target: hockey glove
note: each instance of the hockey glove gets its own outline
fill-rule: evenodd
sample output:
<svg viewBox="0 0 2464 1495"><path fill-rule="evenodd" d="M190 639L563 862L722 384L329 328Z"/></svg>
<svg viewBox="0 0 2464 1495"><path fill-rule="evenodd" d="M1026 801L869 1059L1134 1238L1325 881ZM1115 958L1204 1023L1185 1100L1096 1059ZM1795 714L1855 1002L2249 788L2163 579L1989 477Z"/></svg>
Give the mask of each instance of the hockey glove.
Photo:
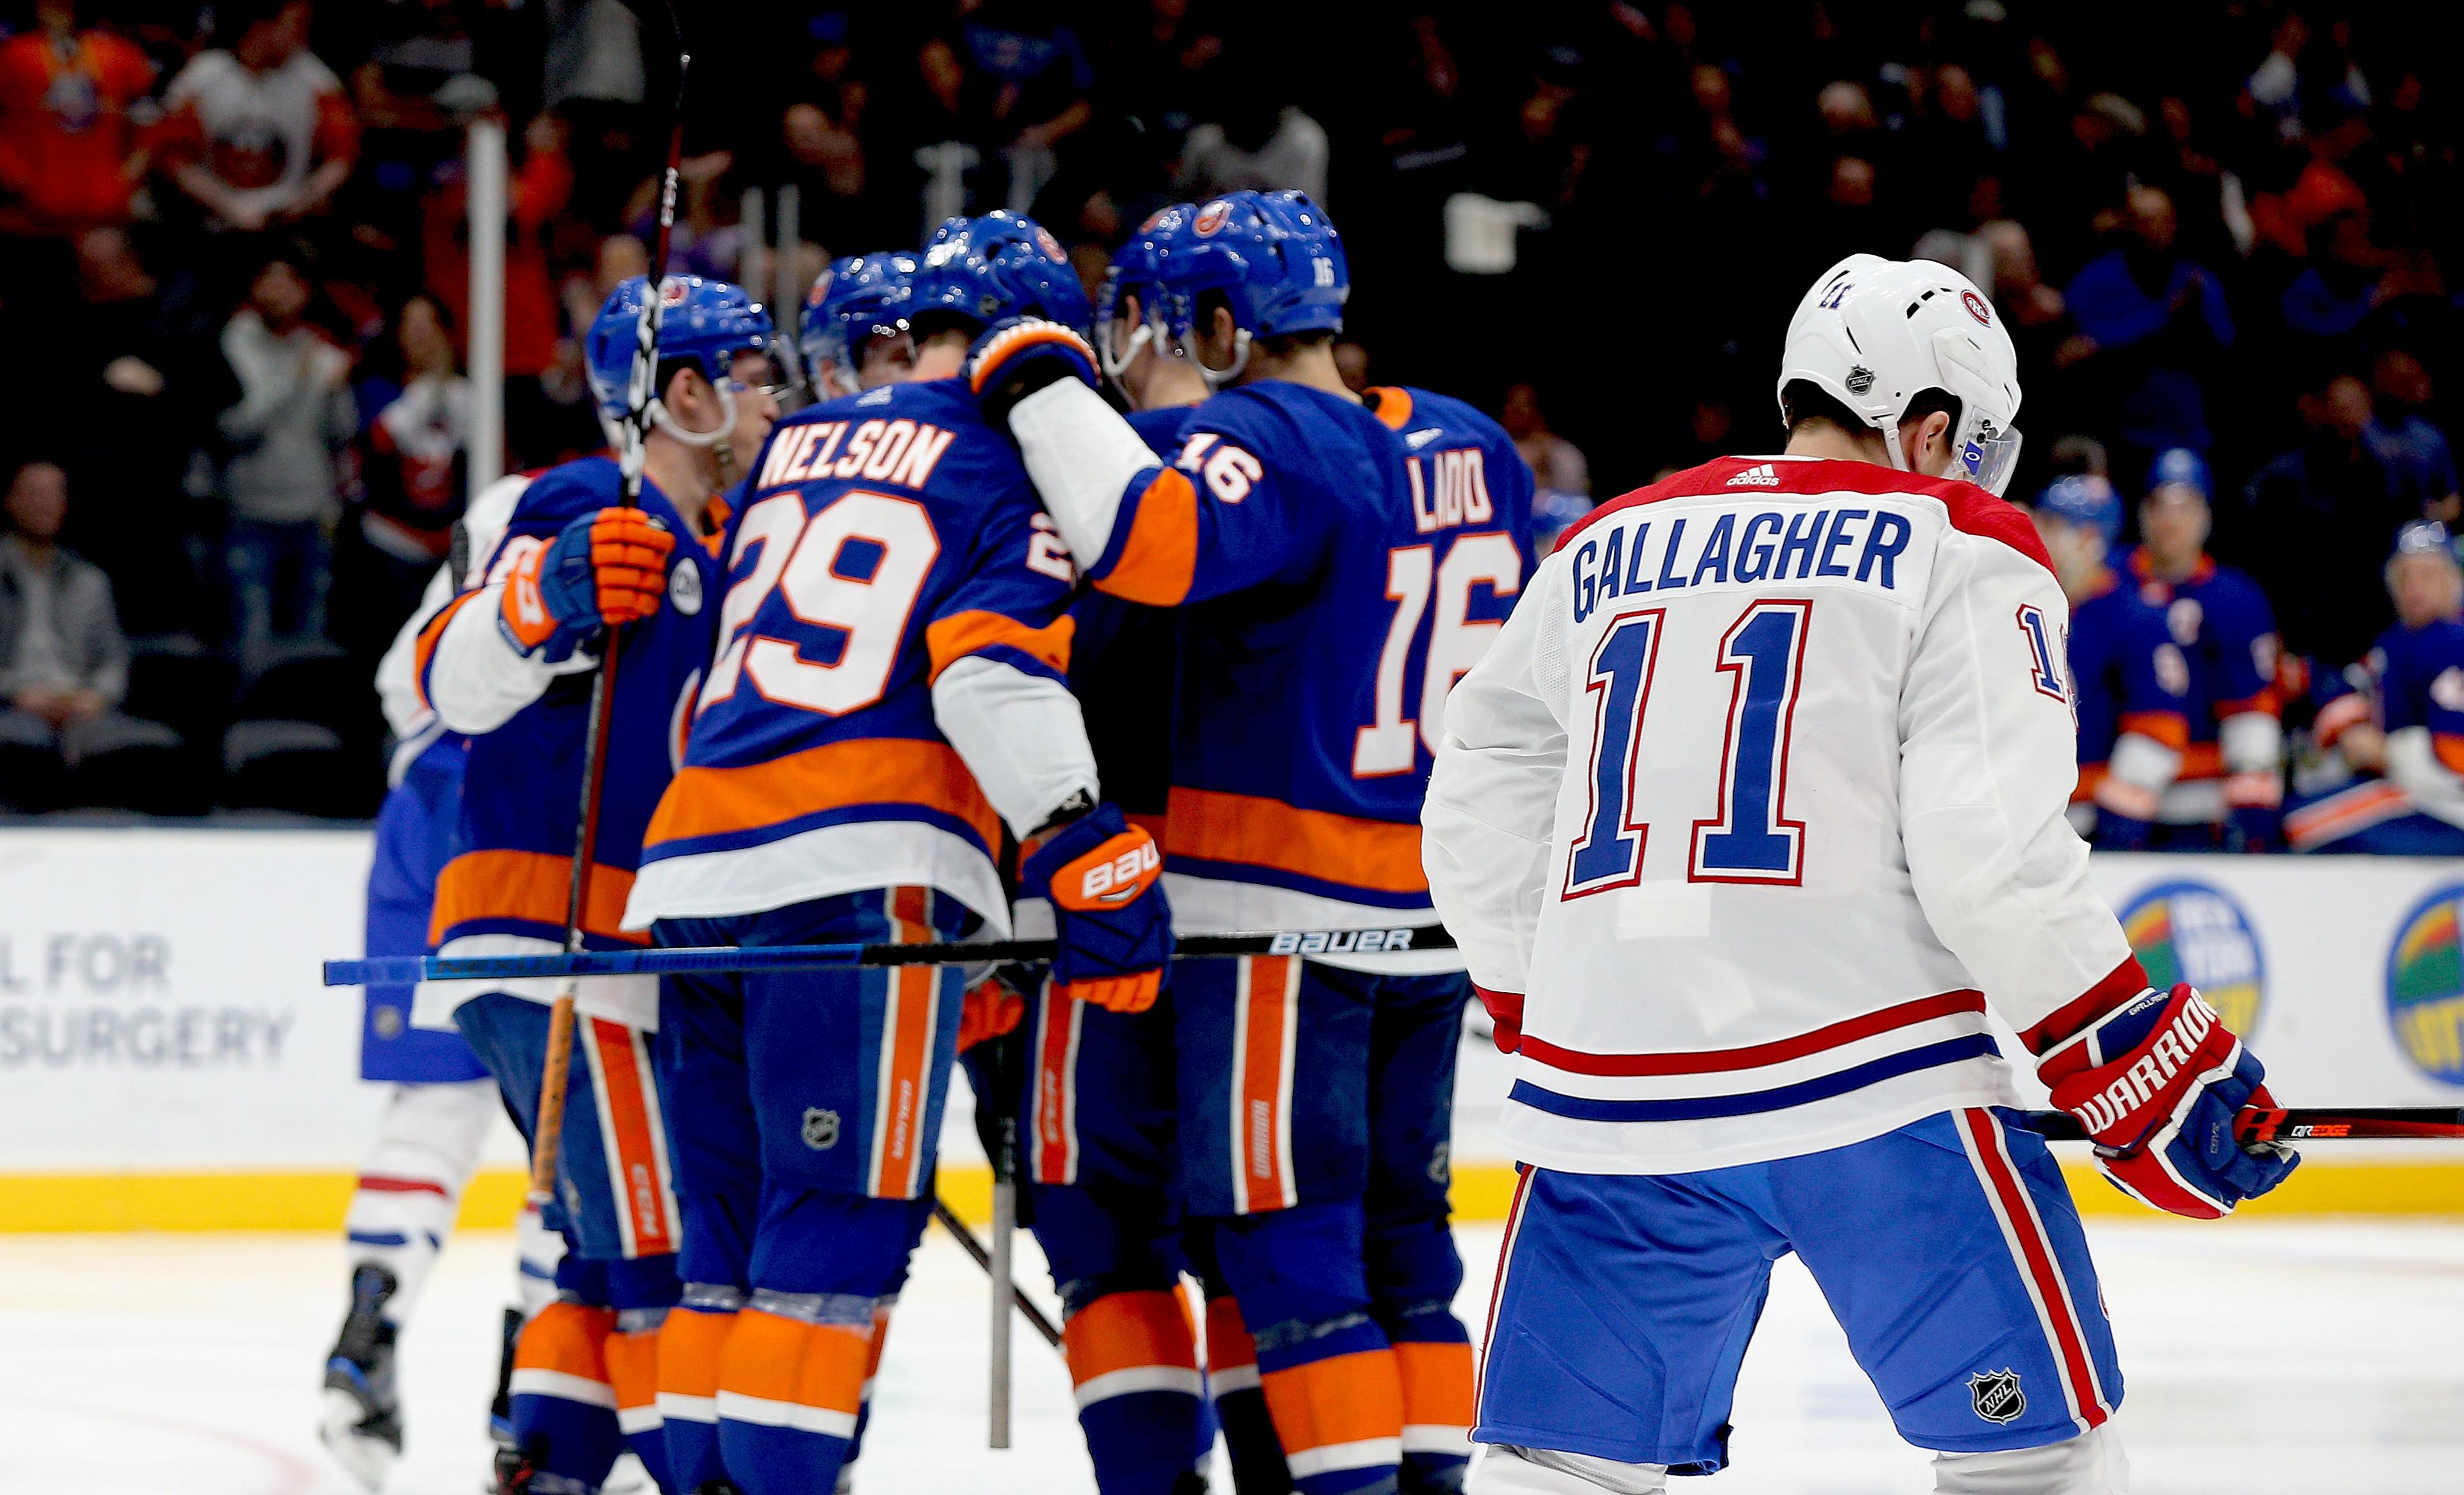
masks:
<svg viewBox="0 0 2464 1495"><path fill-rule="evenodd" d="M1048 897L1054 910L1058 948L1050 973L1056 991L1119 1013L1144 1011L1155 1001L1172 947L1169 907L1160 886L1161 857L1148 831L1128 825L1116 805L1103 802L1083 817L1031 837L1023 849L1021 894Z"/></svg>
<svg viewBox="0 0 2464 1495"><path fill-rule="evenodd" d="M957 1052L963 1054L979 1043L1008 1035L1018 1027L1024 1014L1024 999L1001 978L989 976L967 990L963 998L961 1021L957 1041Z"/></svg>
<svg viewBox="0 0 2464 1495"><path fill-rule="evenodd" d="M1083 338L1064 324L1032 318L1013 318L995 323L970 347L965 365L966 377L988 424L1006 431L1008 414L1021 400L1053 383L1073 378L1100 390L1094 353Z"/></svg>
<svg viewBox="0 0 2464 1495"><path fill-rule="evenodd" d="M638 621L656 613L666 591L666 563L673 548L674 538L640 509L610 506L569 521L552 542L523 558L508 578L499 619L500 629L518 652L560 664L605 628Z"/></svg>
<svg viewBox="0 0 2464 1495"><path fill-rule="evenodd" d="M2198 992L2185 982L2166 994L2149 989L2041 1055L2036 1071L2051 1089L2054 1105L2077 1117L2095 1143L2098 1165L2119 1188L2155 1208L2190 1218L2216 1219L2279 1184L2299 1161L2291 1149L2271 1143L2246 1150L2235 1139L2236 1117L2246 1110L2276 1106L2263 1084L2264 1070Z"/></svg>
<svg viewBox="0 0 2464 1495"><path fill-rule="evenodd" d="M1518 1050L1521 1039L1521 1023L1524 1002L1523 994L1493 991L1475 984L1474 990L1493 1023L1492 1039L1500 1053L1512 1054Z"/></svg>

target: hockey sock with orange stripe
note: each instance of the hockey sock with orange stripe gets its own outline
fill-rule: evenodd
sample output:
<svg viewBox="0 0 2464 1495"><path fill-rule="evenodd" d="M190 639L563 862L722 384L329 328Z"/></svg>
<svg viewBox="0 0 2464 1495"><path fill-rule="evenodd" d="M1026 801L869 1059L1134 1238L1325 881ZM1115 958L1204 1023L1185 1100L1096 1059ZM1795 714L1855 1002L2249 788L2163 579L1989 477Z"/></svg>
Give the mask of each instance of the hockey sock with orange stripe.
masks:
<svg viewBox="0 0 2464 1495"><path fill-rule="evenodd" d="M687 1284L679 1306L669 1313L660 1332L656 1375L656 1403L660 1414L667 1462L678 1487L689 1491L726 1475L718 1451L716 1401L721 1357L744 1296L731 1285Z"/></svg>
<svg viewBox="0 0 2464 1495"><path fill-rule="evenodd" d="M745 1495L803 1495L833 1489L855 1437L874 1333L873 1302L832 1295L757 1291L737 1317L720 1358L716 1401L719 1453L730 1475Z"/></svg>
<svg viewBox="0 0 2464 1495"><path fill-rule="evenodd" d="M1474 1357L1463 1328L1449 1313L1442 1316L1457 1337L1432 1340L1397 1339L1393 1345L1402 1397L1403 1417L1399 1488L1406 1495L1451 1495L1463 1488L1470 1451L1469 1432L1474 1420Z"/></svg>
<svg viewBox="0 0 2464 1495"><path fill-rule="evenodd" d="M1263 1391L1296 1490L1305 1495L1344 1495L1353 1491L1394 1489L1398 1476L1403 1397L1396 1357L1377 1326L1364 1318L1340 1326L1285 1326L1298 1330L1289 1341L1261 1343L1259 1356Z"/></svg>
<svg viewBox="0 0 2464 1495"><path fill-rule="evenodd" d="M1234 1298L1224 1294L1209 1300L1206 1315L1206 1352L1209 1389L1226 1445L1237 1495L1287 1495L1293 1485L1265 1401L1254 1346Z"/></svg>
<svg viewBox="0 0 2464 1495"><path fill-rule="evenodd" d="M605 1342L605 1352L619 1427L626 1442L662 1491L675 1489L663 1436L663 1419L656 1401L661 1328L670 1308L627 1308L617 1313L615 1329Z"/></svg>
<svg viewBox="0 0 2464 1495"><path fill-rule="evenodd" d="M513 1432L535 1470L583 1490L597 1490L625 1446L605 1351L616 1321L615 1311L561 1300L546 1306L526 1324L517 1346L511 1380Z"/></svg>
<svg viewBox="0 0 2464 1495"><path fill-rule="evenodd" d="M1165 1495L1183 1486L1199 1461L1203 1405L1194 1328L1180 1294L1169 1288L1107 1293L1085 1304L1069 1316L1064 1328L1064 1344L1079 1415L1099 1487L1107 1495Z"/></svg>

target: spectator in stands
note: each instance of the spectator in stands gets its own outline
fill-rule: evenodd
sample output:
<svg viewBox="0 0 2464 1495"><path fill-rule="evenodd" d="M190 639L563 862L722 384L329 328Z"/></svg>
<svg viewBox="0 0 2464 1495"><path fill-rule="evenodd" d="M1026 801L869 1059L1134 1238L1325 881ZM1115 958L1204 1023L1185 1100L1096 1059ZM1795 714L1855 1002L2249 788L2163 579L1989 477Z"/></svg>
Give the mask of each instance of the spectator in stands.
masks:
<svg viewBox="0 0 2464 1495"><path fill-rule="evenodd" d="M1003 206L1023 213L1059 170L1058 148L1092 121L1092 72L1079 39L1051 0L956 0L951 19L919 52L919 66L928 96L948 137L974 146L981 157L970 211Z"/></svg>
<svg viewBox="0 0 2464 1495"><path fill-rule="evenodd" d="M864 123L874 94L853 33L853 20L846 11L828 11L804 18L800 65L784 82L789 99L779 122L788 177L801 187L803 236L830 245L871 243L875 233L894 233L903 238L912 214L891 226L874 189L875 167L869 154Z"/></svg>
<svg viewBox="0 0 2464 1495"><path fill-rule="evenodd" d="M229 451L220 474L220 494L230 510L226 561L233 595L238 657L245 671L263 669L275 643L321 637L331 561L330 534L340 509L337 457L357 431L356 406L347 384L350 357L325 340L304 320L311 292L297 256L279 252L263 260L244 303L223 329L222 350L239 383L242 397L219 417Z"/></svg>
<svg viewBox="0 0 2464 1495"><path fill-rule="evenodd" d="M2085 342L2077 348L2073 366L2113 395L2117 471L2132 485L2144 476L2155 451L2181 446L2205 454L2212 447L2205 386L2234 341L2234 329L2222 287L2209 271L2175 253L2177 223L2172 199L2160 188L2142 187L2129 190L2121 244L2083 267L2065 291L2067 308Z"/></svg>
<svg viewBox="0 0 2464 1495"><path fill-rule="evenodd" d="M1520 382L1507 389L1498 419L1531 470L1539 489L1588 499L1592 490L1587 459L1577 446L1551 430L1542 410L1535 386Z"/></svg>
<svg viewBox="0 0 2464 1495"><path fill-rule="evenodd" d="M2236 549L2276 605L2285 647L2332 671L2360 658L2392 616L2378 572L2400 526L2422 517L2421 506L2364 437L2373 412L2368 388L2357 375L2329 367L2298 404L2309 435L2303 445L2267 464L2250 485L2233 533Z"/></svg>
<svg viewBox="0 0 2464 1495"><path fill-rule="evenodd" d="M433 297L421 294L405 302L394 323L392 340L400 361L399 381L371 380L361 385L358 404L373 412L364 433L366 451L360 468L366 499L361 528L372 546L416 572L411 597L450 548L451 531L463 507L472 409L471 384L458 369L450 317Z"/></svg>
<svg viewBox="0 0 2464 1495"><path fill-rule="evenodd" d="M2419 502L2423 515L2453 527L2464 515L2464 497L2459 497L2457 471L2449 439L2425 414L2435 400L2431 377L2419 358L2405 348L2390 348L2380 352L2373 363L2374 412L2363 429L2363 440L2391 472L2409 497Z"/></svg>
<svg viewBox="0 0 2464 1495"><path fill-rule="evenodd" d="M253 232L322 213L350 172L358 152L358 121L335 75L307 49L311 9L306 0L227 0L216 8L216 33L228 45L199 54L172 81L166 93L163 154L171 181L205 211L209 228Z"/></svg>
<svg viewBox="0 0 2464 1495"><path fill-rule="evenodd" d="M36 0L36 29L0 42L0 233L73 237L89 227L127 222L132 193L149 168L141 135L142 110L155 77L152 63L134 44L105 30L78 27L78 0Z"/></svg>
<svg viewBox="0 0 2464 1495"><path fill-rule="evenodd" d="M39 460L22 463L9 480L5 501L7 533L0 537L0 801L21 809L43 809L65 802L65 779L90 761L125 749L176 747L179 739L166 726L127 716L118 709L126 694L130 653L117 618L110 583L99 568L58 545L67 514L67 474L58 465Z"/></svg>

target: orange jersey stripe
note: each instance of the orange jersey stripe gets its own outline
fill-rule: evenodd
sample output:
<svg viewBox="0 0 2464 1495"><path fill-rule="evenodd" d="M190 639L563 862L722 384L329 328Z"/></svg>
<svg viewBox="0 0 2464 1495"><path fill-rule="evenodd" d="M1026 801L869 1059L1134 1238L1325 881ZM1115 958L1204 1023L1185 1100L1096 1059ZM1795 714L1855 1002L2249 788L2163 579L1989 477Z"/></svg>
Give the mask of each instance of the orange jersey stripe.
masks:
<svg viewBox="0 0 2464 1495"><path fill-rule="evenodd" d="M561 927L567 917L571 863L564 855L497 849L466 852L451 861L439 875L429 929L430 943L441 943L447 932L463 923L486 919L508 919ZM585 933L631 944L648 945L648 934L625 932L619 927L635 873L597 863L590 868L583 924Z"/></svg>
<svg viewBox="0 0 2464 1495"><path fill-rule="evenodd" d="M1064 1348L1073 1385L1083 1385L1098 1376L1125 1370L1156 1367L1196 1371L1198 1363L1194 1328L1180 1294L1173 1289L1110 1293L1094 1300L1070 1317L1064 1329Z"/></svg>
<svg viewBox="0 0 2464 1495"><path fill-rule="evenodd" d="M2432 737L2433 751L2439 761L2453 772L2464 773L2464 736L2435 732Z"/></svg>
<svg viewBox="0 0 2464 1495"><path fill-rule="evenodd" d="M671 1217L670 1191L649 1099L634 1030L615 1022L591 1018L592 1059L600 1067L600 1081L606 1098L608 1130L614 1143L612 1164L617 1176L617 1207L627 1212L631 1221L634 1257L669 1254L676 1249L675 1222Z"/></svg>
<svg viewBox="0 0 2464 1495"><path fill-rule="evenodd" d="M1393 893L1425 893L1429 886L1421 863L1420 829L1417 824L1384 822L1296 807L1266 798L1175 786L1170 792L1165 841L1167 855L1268 868L1325 881Z"/></svg>
<svg viewBox="0 0 2464 1495"><path fill-rule="evenodd" d="M885 1047L875 1120L876 1150L871 1191L875 1198L913 1198L921 1185L920 1155L925 1144L921 1133L929 1086L939 973L935 967L898 967L888 974L890 1005L885 1020ZM903 886L890 890L891 911L898 943L927 942L931 939L929 890Z"/></svg>
<svg viewBox="0 0 2464 1495"><path fill-rule="evenodd" d="M443 633L452 618L477 592L465 592L455 597L425 625L414 641L414 688L422 704L432 706L428 694L426 682L429 664Z"/></svg>
<svg viewBox="0 0 2464 1495"><path fill-rule="evenodd" d="M1146 488L1133 518L1133 527L1111 570L1095 584L1099 590L1136 603L1163 606L1178 605L1187 596L1194 582L1199 541L1197 495L1185 473L1167 468Z"/></svg>
<svg viewBox="0 0 2464 1495"><path fill-rule="evenodd" d="M665 793L644 838L647 846L757 829L825 810L865 803L909 803L942 812L967 824L990 848L1001 846L1000 820L957 752L945 743L907 738L873 738L829 743L769 761L734 768L689 766L679 772Z"/></svg>
<svg viewBox="0 0 2464 1495"><path fill-rule="evenodd" d="M1085 1006L1048 981L1040 997L1043 1011L1037 1027L1036 1068L1030 1105L1034 1181L1061 1186L1075 1183L1077 1155L1075 1062Z"/></svg>
<svg viewBox="0 0 2464 1495"><path fill-rule="evenodd" d="M1393 1348L1401 1386L1404 1419L1407 1424L1467 1428L1475 1421L1474 1367L1469 1343L1398 1342Z"/></svg>
<svg viewBox="0 0 2464 1495"><path fill-rule="evenodd" d="M852 1415L858 1412L873 1332L834 1325L813 1325L754 1309L739 1312L721 1356L718 1383L721 1392Z"/></svg>
<svg viewBox="0 0 2464 1495"><path fill-rule="evenodd" d="M1067 671L1076 620L1067 615L1040 629L1001 614L979 609L946 615L928 626L925 638L931 662L928 679L935 680L954 662L989 646L1006 646L1033 657L1061 674Z"/></svg>
<svg viewBox="0 0 2464 1495"><path fill-rule="evenodd" d="M2212 742L2189 743L2183 751L2184 756L2177 779L2181 780L2223 779L2225 772L2219 744Z"/></svg>
<svg viewBox="0 0 2464 1495"><path fill-rule="evenodd" d="M2160 711L2123 713L2118 724L2118 731L2123 734L2136 734L2149 737L2178 752L2187 749L2189 742L2189 726L2187 718L2178 713Z"/></svg>
<svg viewBox="0 0 2464 1495"><path fill-rule="evenodd" d="M1285 1092L1290 1056L1285 1051L1300 963L1290 956L1243 957L1239 978L1238 1021L1239 1068L1231 1120L1235 1200L1243 1214L1287 1208L1297 1200L1287 1163L1290 1097Z"/></svg>
<svg viewBox="0 0 2464 1495"><path fill-rule="evenodd" d="M610 1382L604 1346L613 1330L615 1315L612 1309L590 1308L560 1300L548 1304L524 1326L517 1343L514 1369L546 1371L604 1384Z"/></svg>
<svg viewBox="0 0 2464 1495"><path fill-rule="evenodd" d="M1273 1424L1287 1455L1300 1455L1313 1449L1380 1439L1398 1440L1404 1421L1402 1393L1395 1354L1389 1349L1357 1352L1264 1374L1261 1378Z"/></svg>

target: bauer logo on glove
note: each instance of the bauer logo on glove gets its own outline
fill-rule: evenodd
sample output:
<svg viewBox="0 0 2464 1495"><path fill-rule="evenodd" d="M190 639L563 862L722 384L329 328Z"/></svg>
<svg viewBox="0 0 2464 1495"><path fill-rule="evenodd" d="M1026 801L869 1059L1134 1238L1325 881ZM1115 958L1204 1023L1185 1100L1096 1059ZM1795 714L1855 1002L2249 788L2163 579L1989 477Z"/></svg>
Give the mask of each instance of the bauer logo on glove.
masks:
<svg viewBox="0 0 2464 1495"><path fill-rule="evenodd" d="M1161 858L1152 839L1142 831L1134 831L1138 843L1111 857L1086 865L1096 853L1071 864L1055 876L1054 899L1074 910L1093 910L1122 906L1143 893L1161 874ZM1073 882L1077 887L1074 894L1065 891Z"/></svg>
<svg viewBox="0 0 2464 1495"><path fill-rule="evenodd" d="M1159 885L1162 859L1147 830L1128 824L1118 807L1105 802L1078 819L1028 839L1022 866L1022 894L1047 897L1053 903L1057 946L1050 978L1057 992L1117 1012L1141 1012L1155 1001L1172 946L1168 905Z"/></svg>

